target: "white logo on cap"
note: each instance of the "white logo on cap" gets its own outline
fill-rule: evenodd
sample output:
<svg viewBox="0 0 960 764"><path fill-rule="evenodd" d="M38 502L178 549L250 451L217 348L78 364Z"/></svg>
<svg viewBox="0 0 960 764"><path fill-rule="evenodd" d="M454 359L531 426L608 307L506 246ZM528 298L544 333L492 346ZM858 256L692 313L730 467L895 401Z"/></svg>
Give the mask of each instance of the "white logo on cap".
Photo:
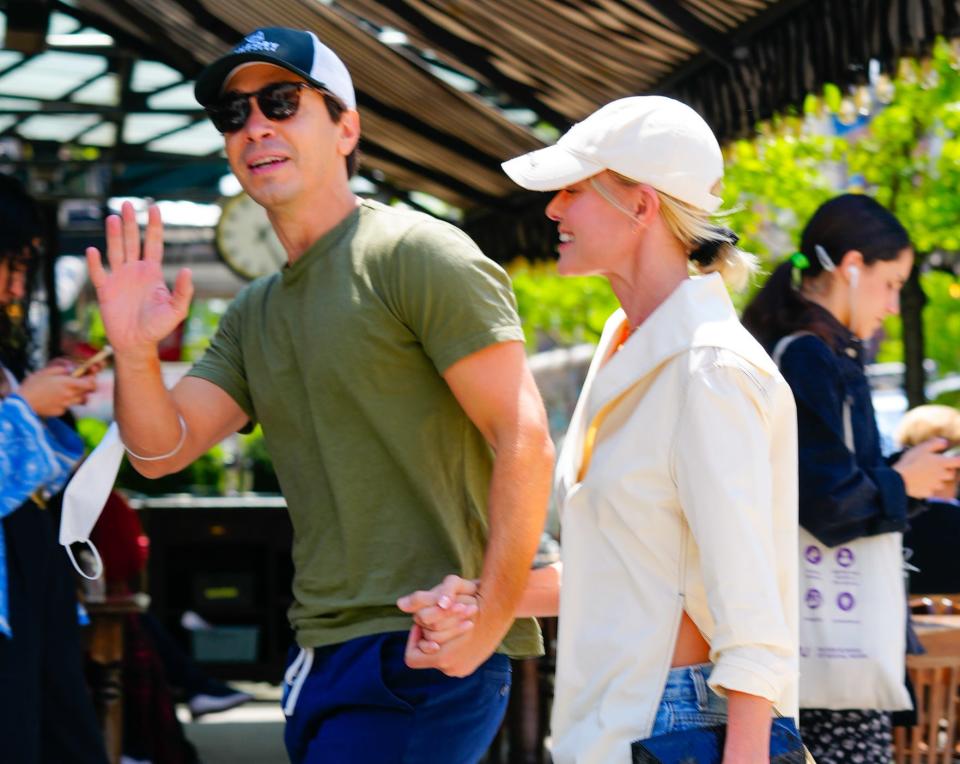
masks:
<svg viewBox="0 0 960 764"><path fill-rule="evenodd" d="M266 41L263 31L258 31L246 37L243 42L234 49L233 53L242 53L254 51L261 51L274 52L279 48L279 43Z"/></svg>

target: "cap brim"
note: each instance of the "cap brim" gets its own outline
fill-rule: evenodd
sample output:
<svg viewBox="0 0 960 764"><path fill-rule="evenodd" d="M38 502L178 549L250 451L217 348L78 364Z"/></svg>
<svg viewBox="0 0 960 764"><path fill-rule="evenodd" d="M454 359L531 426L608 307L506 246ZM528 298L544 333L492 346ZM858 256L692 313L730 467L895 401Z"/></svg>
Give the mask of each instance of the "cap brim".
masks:
<svg viewBox="0 0 960 764"><path fill-rule="evenodd" d="M320 87L324 87L324 83L319 83L308 73L278 58L262 52L248 52L246 53L230 54L214 62L201 72L196 81L195 88L195 98L203 106L207 106L217 100L220 95L225 82L236 68L246 63L253 63L257 62L268 63L291 72Z"/></svg>
<svg viewBox="0 0 960 764"><path fill-rule="evenodd" d="M601 164L587 160L570 152L559 143L551 146L528 153L502 163L502 169L515 183L524 188L535 191L553 191L561 189L597 174L605 169Z"/></svg>

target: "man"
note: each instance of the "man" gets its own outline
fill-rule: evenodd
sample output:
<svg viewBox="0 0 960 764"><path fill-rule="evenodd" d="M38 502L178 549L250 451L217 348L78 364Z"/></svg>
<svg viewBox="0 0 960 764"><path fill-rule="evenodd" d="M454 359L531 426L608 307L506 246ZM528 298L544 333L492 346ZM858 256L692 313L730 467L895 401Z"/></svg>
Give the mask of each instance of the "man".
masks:
<svg viewBox="0 0 960 764"><path fill-rule="evenodd" d="M289 613L299 646L286 673L287 748L293 762L474 762L484 753L503 716L509 684L507 656L536 655L542 647L533 621L512 622L543 524L553 455L542 404L526 364L514 302L505 274L456 229L430 217L359 200L348 187L360 130L350 75L339 58L310 32L270 27L256 31L199 75L195 94L223 135L229 164L247 193L265 208L289 259L282 271L250 284L231 305L208 352L168 394L161 381L156 344L185 317L192 292L190 272L181 270L171 294L161 281L162 229L158 211L151 209L142 249L132 207L106 220L108 275L95 248L87 254L109 338L116 353L116 416L135 467L149 477L181 469L223 437L255 422L261 423L294 524L294 603ZM398 597L434 584L451 571L479 579L480 605L473 627L429 657L419 650L418 631L395 605Z"/></svg>

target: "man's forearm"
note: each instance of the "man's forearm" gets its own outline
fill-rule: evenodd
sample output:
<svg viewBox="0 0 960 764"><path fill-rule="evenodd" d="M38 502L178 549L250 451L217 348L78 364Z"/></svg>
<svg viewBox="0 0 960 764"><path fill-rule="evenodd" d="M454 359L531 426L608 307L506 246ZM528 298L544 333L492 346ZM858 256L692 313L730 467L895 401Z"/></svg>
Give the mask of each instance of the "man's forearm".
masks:
<svg viewBox="0 0 960 764"><path fill-rule="evenodd" d="M178 410L172 396L164 384L159 357L155 347L145 351L118 353L115 362L115 386L114 399L115 417L120 429L122 440L129 450L144 456L153 456L168 453L176 448L183 435ZM131 461L137 470L148 477L158 477L183 468L178 453L169 459L155 462L149 461L144 462L132 457Z"/></svg>
<svg viewBox="0 0 960 764"><path fill-rule="evenodd" d="M505 447L497 447L489 501L489 535L479 587L483 613L505 632L515 616L515 610L522 597L545 522L554 457L553 446L545 429L530 425Z"/></svg>

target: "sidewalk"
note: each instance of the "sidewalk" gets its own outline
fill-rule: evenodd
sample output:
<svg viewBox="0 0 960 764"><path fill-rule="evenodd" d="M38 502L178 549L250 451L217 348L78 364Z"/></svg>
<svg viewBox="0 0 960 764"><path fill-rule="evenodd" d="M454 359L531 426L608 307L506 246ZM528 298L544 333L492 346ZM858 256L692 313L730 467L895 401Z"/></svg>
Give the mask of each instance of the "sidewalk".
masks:
<svg viewBox="0 0 960 764"><path fill-rule="evenodd" d="M188 738L197 748L202 764L288 764L283 742L284 717L279 702L279 690L263 692L262 686L247 686L237 682L237 686L253 694L257 700L227 711L207 715L196 721L190 721L189 712L184 705L178 706L177 712Z"/></svg>

